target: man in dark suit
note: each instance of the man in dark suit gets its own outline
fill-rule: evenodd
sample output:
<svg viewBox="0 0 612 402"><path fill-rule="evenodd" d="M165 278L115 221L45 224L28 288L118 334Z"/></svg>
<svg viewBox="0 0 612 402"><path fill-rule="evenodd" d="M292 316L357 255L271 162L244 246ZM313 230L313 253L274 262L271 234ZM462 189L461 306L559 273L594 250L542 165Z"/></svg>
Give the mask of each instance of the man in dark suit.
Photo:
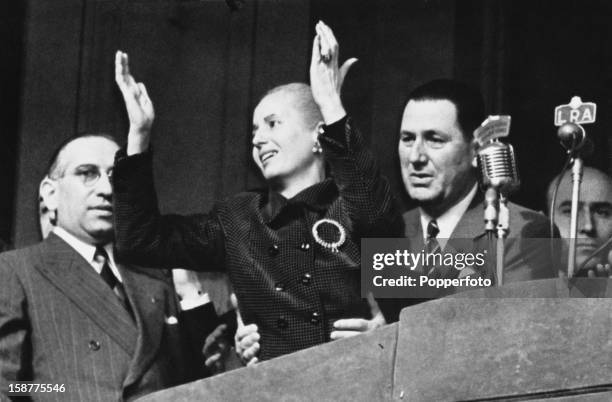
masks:
<svg viewBox="0 0 612 402"><path fill-rule="evenodd" d="M457 251L484 251L489 243L484 229L483 208L483 195L478 188L478 176L476 160L477 146L473 138L473 132L485 118L483 99L479 92L461 83L450 80L436 80L418 87L409 96L403 113L398 147L402 176L406 191L418 207L404 213L405 230L413 250L427 249L427 245L436 242L445 252L449 247ZM505 251L504 283L549 277L553 276L549 255L536 247L543 242L527 239L549 237L548 223L544 215L509 202L510 225ZM401 308L422 300L381 301L388 322L396 320ZM484 274L471 268L461 271L451 267L435 271L437 276L452 277ZM448 248L445 239L453 239Z"/></svg>
<svg viewBox="0 0 612 402"><path fill-rule="evenodd" d="M201 357L186 348L191 344L179 322L179 309L171 278L165 272L124 266L114 259L112 189L109 178L112 173L114 156L119 147L112 137L101 135L83 135L67 141L58 150L41 185L41 192L45 205L56 213L56 225L45 241L34 246L0 255L0 397L10 396L11 384L21 381L59 385L56 392L30 394L33 399L82 400L129 400L144 394L196 378L201 373Z"/></svg>

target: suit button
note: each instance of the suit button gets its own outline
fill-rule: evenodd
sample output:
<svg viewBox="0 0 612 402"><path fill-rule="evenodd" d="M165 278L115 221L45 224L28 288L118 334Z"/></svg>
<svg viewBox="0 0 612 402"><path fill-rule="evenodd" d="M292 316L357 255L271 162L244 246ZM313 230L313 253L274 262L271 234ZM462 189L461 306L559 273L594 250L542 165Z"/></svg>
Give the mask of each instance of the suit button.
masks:
<svg viewBox="0 0 612 402"><path fill-rule="evenodd" d="M301 248L299 249L305 252L309 250L310 248L310 244L308 243L301 243L299 248Z"/></svg>
<svg viewBox="0 0 612 402"><path fill-rule="evenodd" d="M310 322L314 325L315 325L319 324L320 320L320 314L317 312L313 312L311 315L311 317Z"/></svg>
<svg viewBox="0 0 612 402"><path fill-rule="evenodd" d="M307 285L309 285L312 279L312 275L308 273L305 273L302 277L301 282L302 280L302 284Z"/></svg>
<svg viewBox="0 0 612 402"><path fill-rule="evenodd" d="M154 304L157 303L157 298L155 297L151 297L150 301Z"/></svg>
<svg viewBox="0 0 612 402"><path fill-rule="evenodd" d="M280 282L275 284L275 290L279 292L284 291L285 287L284 283Z"/></svg>
<svg viewBox="0 0 612 402"><path fill-rule="evenodd" d="M276 244L274 244L269 247L268 252L269 256L273 257L277 255L278 255L279 251L279 246Z"/></svg>
<svg viewBox="0 0 612 402"><path fill-rule="evenodd" d="M281 317L277 319L277 323L276 323L278 328L283 329L287 328L288 327L288 323L286 319L282 317Z"/></svg>
<svg viewBox="0 0 612 402"><path fill-rule="evenodd" d="M88 345L90 350L96 351L100 349L100 342L93 340L91 340Z"/></svg>

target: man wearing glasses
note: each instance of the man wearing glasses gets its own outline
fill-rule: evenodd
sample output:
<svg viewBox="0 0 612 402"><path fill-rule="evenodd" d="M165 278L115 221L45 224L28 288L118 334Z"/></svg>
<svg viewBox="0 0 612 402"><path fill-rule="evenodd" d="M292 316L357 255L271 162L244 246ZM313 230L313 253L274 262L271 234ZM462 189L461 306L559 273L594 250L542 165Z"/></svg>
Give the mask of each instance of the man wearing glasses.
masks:
<svg viewBox="0 0 612 402"><path fill-rule="evenodd" d="M170 277L162 271L126 267L113 258L113 215L111 177L114 156L119 147L112 137L95 134L75 137L62 144L54 155L40 189L44 204L56 215L56 223L47 239L35 246L0 255L0 398L12 395L17 381L52 384L58 400L129 400L150 392L193 379L202 367L197 353L190 353L185 347L190 344L179 321L177 301ZM35 399L50 395L34 393L30 394Z"/></svg>

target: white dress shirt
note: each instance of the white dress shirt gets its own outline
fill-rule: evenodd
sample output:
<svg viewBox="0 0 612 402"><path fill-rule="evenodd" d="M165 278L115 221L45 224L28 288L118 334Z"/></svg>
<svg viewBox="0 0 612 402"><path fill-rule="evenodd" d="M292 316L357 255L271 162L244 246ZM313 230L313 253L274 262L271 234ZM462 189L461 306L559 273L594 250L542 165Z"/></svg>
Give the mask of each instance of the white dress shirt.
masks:
<svg viewBox="0 0 612 402"><path fill-rule="evenodd" d="M96 250L96 246L84 242L60 227L56 226L52 229L54 233L65 241L87 261L99 275L101 273L103 266L94 258ZM115 263L113 252L113 243L109 243L103 246L108 255L108 263L113 273L120 282L122 282L122 278Z"/></svg>
<svg viewBox="0 0 612 402"><path fill-rule="evenodd" d="M437 218L433 218L427 214L424 210L420 208L420 213L423 236L426 241L427 237L427 226L432 219L435 219L440 231L436 237L442 248L444 248L446 244L446 240L449 239L458 223L467 210L475 195L477 190L477 184L475 184L468 194L462 199Z"/></svg>
<svg viewBox="0 0 612 402"><path fill-rule="evenodd" d="M99 275L102 270L102 264L94 258L96 250L96 246L91 245L80 240L62 228L57 226L53 228L53 232L65 241L87 261ZM210 302L208 294L206 293L200 294L196 293L188 298L183 299L180 301L181 309L184 311L196 308ZM113 243L109 243L104 246L104 248L108 255L108 263L113 273L122 284L122 278L114 259L113 248Z"/></svg>

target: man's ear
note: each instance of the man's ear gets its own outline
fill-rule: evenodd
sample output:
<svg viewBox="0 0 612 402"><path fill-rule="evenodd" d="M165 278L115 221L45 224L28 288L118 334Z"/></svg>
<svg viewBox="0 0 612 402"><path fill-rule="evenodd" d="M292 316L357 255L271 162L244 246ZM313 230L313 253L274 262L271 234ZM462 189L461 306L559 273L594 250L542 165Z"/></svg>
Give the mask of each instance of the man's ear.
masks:
<svg viewBox="0 0 612 402"><path fill-rule="evenodd" d="M41 182L39 188L39 193L42 198L44 203L50 211L57 211L58 207L58 199L57 182L53 180L46 176Z"/></svg>

